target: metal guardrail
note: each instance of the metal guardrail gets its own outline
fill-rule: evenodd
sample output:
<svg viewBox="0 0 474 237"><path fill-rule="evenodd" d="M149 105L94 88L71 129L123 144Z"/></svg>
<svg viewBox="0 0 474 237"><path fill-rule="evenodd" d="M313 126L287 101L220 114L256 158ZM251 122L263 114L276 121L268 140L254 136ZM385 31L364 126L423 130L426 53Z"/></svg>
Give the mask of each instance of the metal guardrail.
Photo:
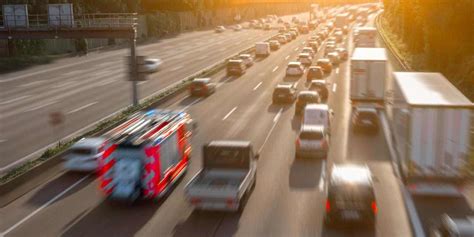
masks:
<svg viewBox="0 0 474 237"><path fill-rule="evenodd" d="M397 61L397 63L401 66L404 71L413 71L411 67L403 60L403 58L398 50L393 45L391 41L387 38L386 33L382 26L381 25L381 17L383 13L377 15L375 19L375 23L377 30L383 41L386 46Z"/></svg>
<svg viewBox="0 0 474 237"><path fill-rule="evenodd" d="M29 14L27 18L22 16L8 15L0 15L0 29L18 29L39 30L61 28L122 28L133 27L137 25L138 17L137 13L95 13L97 14L68 15Z"/></svg>

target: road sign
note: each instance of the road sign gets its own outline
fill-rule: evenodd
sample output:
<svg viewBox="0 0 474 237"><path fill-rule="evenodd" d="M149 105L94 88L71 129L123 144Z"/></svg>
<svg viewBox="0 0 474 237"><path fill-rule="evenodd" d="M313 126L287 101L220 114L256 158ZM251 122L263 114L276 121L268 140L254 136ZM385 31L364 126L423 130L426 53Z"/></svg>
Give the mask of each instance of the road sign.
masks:
<svg viewBox="0 0 474 237"><path fill-rule="evenodd" d="M51 112L49 115L49 121L50 125L55 126L59 125L63 123L65 118L64 114L58 111L56 112Z"/></svg>

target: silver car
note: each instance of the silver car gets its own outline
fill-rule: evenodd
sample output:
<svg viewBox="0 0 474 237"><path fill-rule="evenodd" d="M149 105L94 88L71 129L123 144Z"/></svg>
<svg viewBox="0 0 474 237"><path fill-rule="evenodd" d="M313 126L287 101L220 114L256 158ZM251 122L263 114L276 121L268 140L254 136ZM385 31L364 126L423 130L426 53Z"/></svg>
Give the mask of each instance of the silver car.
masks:
<svg viewBox="0 0 474 237"><path fill-rule="evenodd" d="M65 162L63 167L67 170L74 171L82 171L86 172L93 171L97 170L99 166L99 159L102 155L104 151L106 144L106 139L101 137L93 137L91 138L84 138L80 140L71 146L68 151L64 158Z"/></svg>

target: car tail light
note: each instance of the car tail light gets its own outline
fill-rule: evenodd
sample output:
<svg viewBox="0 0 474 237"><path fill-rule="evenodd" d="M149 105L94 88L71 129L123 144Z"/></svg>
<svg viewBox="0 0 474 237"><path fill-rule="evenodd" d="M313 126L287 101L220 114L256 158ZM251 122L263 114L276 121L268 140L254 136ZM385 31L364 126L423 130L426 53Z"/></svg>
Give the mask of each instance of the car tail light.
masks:
<svg viewBox="0 0 474 237"><path fill-rule="evenodd" d="M378 209L377 205L375 201L372 201L371 206L371 208L374 214L377 214L378 210Z"/></svg>
<svg viewBox="0 0 474 237"><path fill-rule="evenodd" d="M201 199L199 198L193 198L190 200L191 204L195 205L200 203L201 201Z"/></svg>
<svg viewBox="0 0 474 237"><path fill-rule="evenodd" d="M236 202L234 198L228 198L226 201L227 206L231 206L229 207L233 206Z"/></svg>
<svg viewBox="0 0 474 237"><path fill-rule="evenodd" d="M326 200L325 209L326 213L329 213L331 208L330 201L328 200Z"/></svg>
<svg viewBox="0 0 474 237"><path fill-rule="evenodd" d="M300 145L300 140L298 137L295 142L295 144L298 148Z"/></svg>
<svg viewBox="0 0 474 237"><path fill-rule="evenodd" d="M328 147L328 145L326 139L324 139L320 142L322 143L320 144L323 149L327 149Z"/></svg>

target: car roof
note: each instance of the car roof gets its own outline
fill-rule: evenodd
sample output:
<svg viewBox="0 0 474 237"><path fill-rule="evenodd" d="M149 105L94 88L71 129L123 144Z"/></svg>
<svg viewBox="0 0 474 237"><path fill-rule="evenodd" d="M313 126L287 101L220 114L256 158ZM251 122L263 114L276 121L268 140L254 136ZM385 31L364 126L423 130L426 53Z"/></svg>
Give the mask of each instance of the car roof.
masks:
<svg viewBox="0 0 474 237"><path fill-rule="evenodd" d="M293 85L291 84L277 84L276 88L285 88L289 89L293 87Z"/></svg>
<svg viewBox="0 0 474 237"><path fill-rule="evenodd" d="M311 55L308 53L301 53L297 56L302 57L308 57Z"/></svg>
<svg viewBox="0 0 474 237"><path fill-rule="evenodd" d="M210 82L211 79L209 78L196 78L191 82L195 82L206 83Z"/></svg>
<svg viewBox="0 0 474 237"><path fill-rule="evenodd" d="M240 59L230 59L229 62L240 63L242 63L244 61Z"/></svg>
<svg viewBox="0 0 474 237"><path fill-rule="evenodd" d="M302 65L301 62L296 62L292 61L294 62L290 62L289 61L288 66L293 65L298 65L298 66Z"/></svg>
<svg viewBox="0 0 474 237"><path fill-rule="evenodd" d="M300 130L300 132L311 132L324 133L325 127L322 125L303 125Z"/></svg>
<svg viewBox="0 0 474 237"><path fill-rule="evenodd" d="M307 69L310 70L321 70L323 69L319 66L311 66Z"/></svg>
<svg viewBox="0 0 474 237"><path fill-rule="evenodd" d="M249 54L240 54L239 57L251 57L251 55Z"/></svg>
<svg viewBox="0 0 474 237"><path fill-rule="evenodd" d="M106 140L105 138L101 137L92 137L88 138L83 138L71 146L71 148L85 148L98 147L102 145Z"/></svg>
<svg viewBox="0 0 474 237"><path fill-rule="evenodd" d="M303 47L302 51L303 50L312 50L312 51L314 50L310 47Z"/></svg>
<svg viewBox="0 0 474 237"><path fill-rule="evenodd" d="M299 96L305 96L310 95L317 96L318 94L317 92L313 91L306 90L304 91L300 91L298 95Z"/></svg>
<svg viewBox="0 0 474 237"><path fill-rule="evenodd" d="M326 55L330 56L338 56L338 53L336 52L331 52Z"/></svg>
<svg viewBox="0 0 474 237"><path fill-rule="evenodd" d="M329 108L327 104L322 104L310 103L312 104L308 104L305 106L305 110L329 110Z"/></svg>
<svg viewBox="0 0 474 237"><path fill-rule="evenodd" d="M334 164L332 168L331 176L331 184L346 184L348 183L355 184L372 185L372 177L370 169L366 165L350 164Z"/></svg>
<svg viewBox="0 0 474 237"><path fill-rule="evenodd" d="M329 59L325 58L320 58L322 59L318 59L317 62L323 62L328 63L331 61Z"/></svg>
<svg viewBox="0 0 474 237"><path fill-rule="evenodd" d="M325 85L326 84L325 80L311 80L310 84L324 84Z"/></svg>
<svg viewBox="0 0 474 237"><path fill-rule="evenodd" d="M250 147L251 145L250 141L229 140L228 140L218 140L214 141L210 141L212 142L208 143L208 146L221 147Z"/></svg>
<svg viewBox="0 0 474 237"><path fill-rule="evenodd" d="M377 110L375 108L367 107L359 106L355 108L357 112L364 112L377 113Z"/></svg>

